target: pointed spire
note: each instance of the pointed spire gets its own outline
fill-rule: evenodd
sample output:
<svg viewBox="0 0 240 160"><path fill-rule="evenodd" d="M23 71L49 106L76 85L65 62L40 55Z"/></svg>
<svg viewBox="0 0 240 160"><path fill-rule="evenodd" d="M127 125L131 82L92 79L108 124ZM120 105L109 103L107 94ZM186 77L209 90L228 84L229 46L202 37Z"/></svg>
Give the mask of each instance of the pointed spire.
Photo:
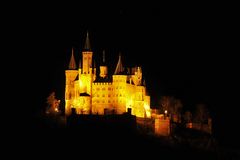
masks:
<svg viewBox="0 0 240 160"><path fill-rule="evenodd" d="M86 42L85 40L84 50L87 51L91 51L90 43L88 31L87 30Z"/></svg>
<svg viewBox="0 0 240 160"><path fill-rule="evenodd" d="M76 65L73 51L73 47L72 49L72 53L69 65L69 69L76 69Z"/></svg>
<svg viewBox="0 0 240 160"><path fill-rule="evenodd" d="M79 68L82 68L82 63L80 58L79 61Z"/></svg>
<svg viewBox="0 0 240 160"><path fill-rule="evenodd" d="M103 50L103 64L105 64L105 50Z"/></svg>
<svg viewBox="0 0 240 160"><path fill-rule="evenodd" d="M94 59L94 68L96 68L96 61Z"/></svg>
<svg viewBox="0 0 240 160"><path fill-rule="evenodd" d="M121 53L119 53L119 57L118 61L114 74L121 74L124 70L122 63L121 57Z"/></svg>

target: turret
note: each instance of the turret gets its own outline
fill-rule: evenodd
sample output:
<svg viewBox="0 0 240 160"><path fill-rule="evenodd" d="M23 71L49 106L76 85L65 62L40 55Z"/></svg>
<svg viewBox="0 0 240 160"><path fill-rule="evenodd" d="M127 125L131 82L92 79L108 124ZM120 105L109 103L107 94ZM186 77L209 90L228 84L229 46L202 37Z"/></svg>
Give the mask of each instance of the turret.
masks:
<svg viewBox="0 0 240 160"><path fill-rule="evenodd" d="M69 115L71 111L71 107L72 103L71 101L72 97L76 96L75 95L74 82L78 74L78 70L76 70L76 64L74 56L74 51L72 48L72 52L70 62L68 68L69 69L65 71L66 80L65 97L65 111L66 115Z"/></svg>
<svg viewBox="0 0 240 160"><path fill-rule="evenodd" d="M103 50L103 61L101 65L100 66L100 77L102 78L106 78L108 73L108 69L105 63L105 50Z"/></svg>

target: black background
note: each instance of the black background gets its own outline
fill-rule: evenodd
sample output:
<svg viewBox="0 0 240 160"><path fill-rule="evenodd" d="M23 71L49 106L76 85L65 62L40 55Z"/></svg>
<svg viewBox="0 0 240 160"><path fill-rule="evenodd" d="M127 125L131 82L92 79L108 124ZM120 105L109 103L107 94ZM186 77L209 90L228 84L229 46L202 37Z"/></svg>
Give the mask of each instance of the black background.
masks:
<svg viewBox="0 0 240 160"><path fill-rule="evenodd" d="M11 51L10 58L13 54L14 59L11 63L18 74L11 79L21 88L12 92L21 97L17 104L23 104L22 108L32 112L28 114L35 113L45 105L46 98L50 92L55 91L59 99L64 100L64 88L65 78L64 71L68 65L71 53L71 48L74 46L77 64L82 50L87 30L89 32L91 44L97 61L101 58L102 50L106 49L106 60L109 65L110 72L114 70L120 50L121 51L124 65L128 66L141 65L148 90L151 96L152 106L157 108L159 98L163 95L173 95L182 100L185 109L193 110L196 103L206 103L213 117L215 133L222 143L231 146L239 146L236 141L238 136L237 125L238 106L237 87L238 61L235 48L236 42L236 10L224 4L178 4L158 5L150 4L134 5L119 3L110 6L102 4L100 5L92 3L88 4L61 3L43 4L37 3L25 8L17 8L11 18L6 18L11 25L9 33Z"/></svg>

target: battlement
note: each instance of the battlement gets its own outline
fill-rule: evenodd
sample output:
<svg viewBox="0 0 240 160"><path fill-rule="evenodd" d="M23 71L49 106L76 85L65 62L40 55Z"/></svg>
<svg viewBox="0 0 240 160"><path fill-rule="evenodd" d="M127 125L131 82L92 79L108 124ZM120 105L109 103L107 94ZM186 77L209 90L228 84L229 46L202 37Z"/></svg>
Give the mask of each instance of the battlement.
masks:
<svg viewBox="0 0 240 160"><path fill-rule="evenodd" d="M98 86L99 85L103 85L101 86L106 85L112 85L112 82L93 82L93 85Z"/></svg>

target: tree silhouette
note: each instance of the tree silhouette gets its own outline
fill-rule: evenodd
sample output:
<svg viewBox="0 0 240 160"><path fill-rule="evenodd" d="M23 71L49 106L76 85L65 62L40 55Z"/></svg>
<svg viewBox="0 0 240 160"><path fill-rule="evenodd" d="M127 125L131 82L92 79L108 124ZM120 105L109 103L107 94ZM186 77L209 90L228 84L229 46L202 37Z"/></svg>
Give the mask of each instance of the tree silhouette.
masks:
<svg viewBox="0 0 240 160"><path fill-rule="evenodd" d="M49 96L47 98L47 103L46 101L47 105L47 108L46 113L55 113L59 112L59 108L58 108L60 104L60 100L57 100L55 97L55 92L51 92Z"/></svg>
<svg viewBox="0 0 240 160"><path fill-rule="evenodd" d="M160 104L162 112L168 111L167 112L167 114L170 115L171 118L175 117L175 120L173 120L178 122L180 120L181 112L183 106L181 100L179 99L174 98L176 97L170 96L163 96L160 100Z"/></svg>

